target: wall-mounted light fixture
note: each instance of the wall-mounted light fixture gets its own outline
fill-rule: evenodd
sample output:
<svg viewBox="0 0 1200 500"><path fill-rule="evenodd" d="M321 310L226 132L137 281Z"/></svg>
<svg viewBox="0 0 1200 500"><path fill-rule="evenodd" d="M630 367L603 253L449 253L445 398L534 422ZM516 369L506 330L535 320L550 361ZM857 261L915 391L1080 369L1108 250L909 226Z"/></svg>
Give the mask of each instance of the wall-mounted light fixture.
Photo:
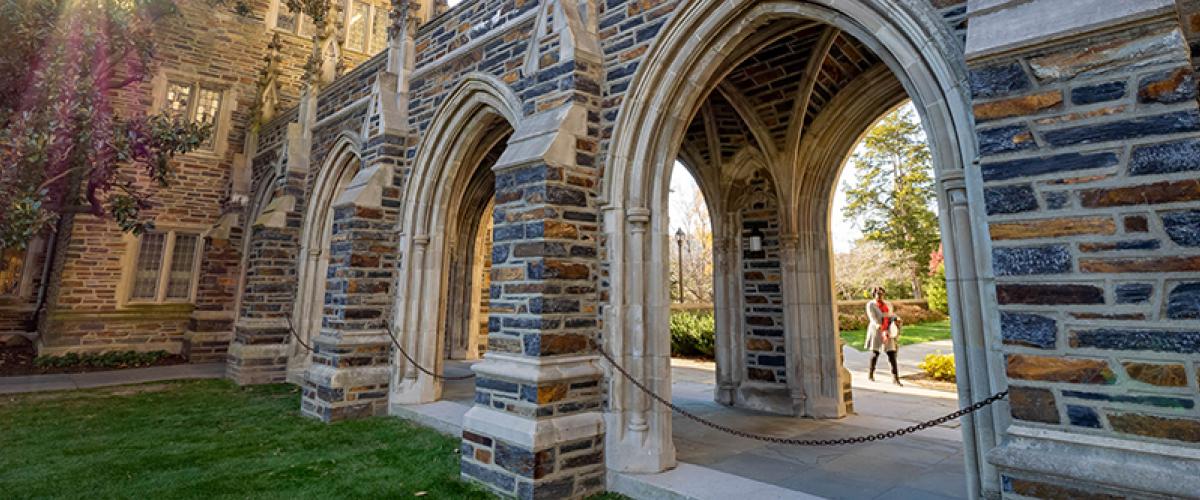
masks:
<svg viewBox="0 0 1200 500"><path fill-rule="evenodd" d="M763 238L761 233L758 228L754 228L750 236L749 246L751 251L756 252L762 251L763 242Z"/></svg>

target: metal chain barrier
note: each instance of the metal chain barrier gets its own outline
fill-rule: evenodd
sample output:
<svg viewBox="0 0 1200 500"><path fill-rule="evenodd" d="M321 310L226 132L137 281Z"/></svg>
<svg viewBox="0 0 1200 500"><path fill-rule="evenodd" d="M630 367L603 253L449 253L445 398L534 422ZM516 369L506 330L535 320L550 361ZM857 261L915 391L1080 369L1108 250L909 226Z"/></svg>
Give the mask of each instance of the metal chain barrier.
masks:
<svg viewBox="0 0 1200 500"><path fill-rule="evenodd" d="M315 351L310 346L305 343L295 331L293 325L291 321L290 316L284 316L285 320L287 323L289 332L294 338L298 344L305 348L307 352L311 353Z"/></svg>
<svg viewBox="0 0 1200 500"><path fill-rule="evenodd" d="M448 381L457 381L473 379L477 376L473 373L468 375L458 376L446 376L435 373L422 366L403 349L388 323L385 323L384 325L387 333L396 349L400 352L405 359L420 371L436 379Z"/></svg>
<svg viewBox="0 0 1200 500"><path fill-rule="evenodd" d="M957 419L975 412L1007 397L1008 391L1002 391L962 409L941 417L904 428L870 435L821 440L785 438L756 434L736 429L707 420L683 409L657 394L635 378L604 349L599 349L600 354L620 373L635 386L656 401L668 407L677 413L704 426L738 437L779 444L799 446L834 446L856 444L893 438L913 433Z"/></svg>

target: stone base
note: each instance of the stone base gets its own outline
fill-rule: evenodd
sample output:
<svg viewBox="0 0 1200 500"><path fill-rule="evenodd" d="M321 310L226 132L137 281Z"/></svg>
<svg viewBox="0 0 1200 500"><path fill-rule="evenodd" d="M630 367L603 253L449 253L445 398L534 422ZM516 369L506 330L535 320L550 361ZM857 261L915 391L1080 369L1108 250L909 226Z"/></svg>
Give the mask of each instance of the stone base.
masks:
<svg viewBox="0 0 1200 500"><path fill-rule="evenodd" d="M484 361L471 367L476 373L476 404L463 416L462 478L481 484L499 495L520 498L583 498L605 490L605 426L599 400L600 378L603 374L596 356L568 356L549 358L537 358L488 352Z"/></svg>
<svg viewBox="0 0 1200 500"><path fill-rule="evenodd" d="M583 498L605 491L606 471L604 460L604 428L602 416L597 412L588 412L551 419L530 420L503 411L476 405L464 417L462 452L462 478L485 486L499 495L524 499L543 499Z"/></svg>
<svg viewBox="0 0 1200 500"><path fill-rule="evenodd" d="M320 365L313 365L305 372L301 409L303 415L326 423L385 415L388 407L388 380L391 368L384 366L378 366L347 368L336 368Z"/></svg>
<svg viewBox="0 0 1200 500"><path fill-rule="evenodd" d="M288 355L288 344L274 344L248 345L240 343L235 340L228 349L227 358L226 378L242 386L249 385L272 384L286 382Z"/></svg>
<svg viewBox="0 0 1200 500"><path fill-rule="evenodd" d="M1200 449L1188 447L1024 427L1015 425L1008 428L1009 441L987 453L987 459L1001 472L1004 497L1069 498L1192 498L1200 491Z"/></svg>
<svg viewBox="0 0 1200 500"><path fill-rule="evenodd" d="M304 374L301 410L303 415L325 422L332 422L387 414L389 380L391 373L389 353L390 342L385 333L373 332L358 332L345 338L336 337L329 332L324 332L314 340L312 362Z"/></svg>
<svg viewBox="0 0 1200 500"><path fill-rule="evenodd" d="M789 389L786 385L757 383L753 382L743 382L737 389L734 395L734 406L736 407L789 416L799 416L802 410L793 399Z"/></svg>

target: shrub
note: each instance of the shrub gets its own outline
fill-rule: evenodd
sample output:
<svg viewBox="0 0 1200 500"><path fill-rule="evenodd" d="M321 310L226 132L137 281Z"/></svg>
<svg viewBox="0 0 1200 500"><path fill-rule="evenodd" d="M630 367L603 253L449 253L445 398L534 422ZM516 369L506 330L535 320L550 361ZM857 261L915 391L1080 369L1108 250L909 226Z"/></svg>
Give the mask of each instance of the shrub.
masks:
<svg viewBox="0 0 1200 500"><path fill-rule="evenodd" d="M670 319L671 345L671 355L675 356L713 358L715 354L715 319L712 313L682 312L672 312Z"/></svg>
<svg viewBox="0 0 1200 500"><path fill-rule="evenodd" d="M938 266L937 270L928 277L923 287L926 300L930 310L939 312L943 314L948 314L948 298L946 284L945 265L943 263Z"/></svg>
<svg viewBox="0 0 1200 500"><path fill-rule="evenodd" d="M928 354L918 366L921 369L932 379L941 381L952 382L956 381L955 363L953 354L943 354L939 352Z"/></svg>
<svg viewBox="0 0 1200 500"><path fill-rule="evenodd" d="M34 359L34 366L41 368L67 368L80 367L103 368L126 368L150 366L170 355L165 351L140 352L134 351L109 351L101 353L87 353L83 354L71 353L60 356L39 356Z"/></svg>

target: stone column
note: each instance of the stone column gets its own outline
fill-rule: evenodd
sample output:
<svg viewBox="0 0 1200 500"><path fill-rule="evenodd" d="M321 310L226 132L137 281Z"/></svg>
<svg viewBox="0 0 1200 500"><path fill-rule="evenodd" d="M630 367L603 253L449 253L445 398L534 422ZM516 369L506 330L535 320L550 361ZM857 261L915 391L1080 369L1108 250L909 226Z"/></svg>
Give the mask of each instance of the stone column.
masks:
<svg viewBox="0 0 1200 500"><path fill-rule="evenodd" d="M965 357L991 356L1005 370L967 383L973 399L1005 385L1010 392L1008 414L994 413L994 429L1006 437L985 455L979 494L1048 497L1188 497L1200 490L1200 419L1193 408L1199 381L1193 376L1200 347L1196 290L1200 289L1200 182L1200 114L1192 57L1173 0L972 1L966 48L980 157L978 171L967 174L967 195L982 192L968 217L988 227L953 228L955 242L969 243L992 268L979 278L986 284L994 273L995 287L982 286L983 321L997 325L998 338L980 339L967 323ZM950 206L958 215L961 196L949 185ZM982 414L976 431L984 432L989 414Z"/></svg>
<svg viewBox="0 0 1200 500"><path fill-rule="evenodd" d="M385 328L387 312L391 309L391 287L395 265L394 221L386 217L382 205L383 191L391 184L391 170L385 166L378 165L360 171L335 204L332 242L322 328L320 333L313 341L312 362L304 376L302 414L327 422L386 413L391 341Z"/></svg>
<svg viewBox="0 0 1200 500"><path fill-rule="evenodd" d="M462 475L504 495L540 498L580 497L604 489L604 421L600 412L602 367L594 351L597 334L597 257L598 215L589 192L568 182L573 175L583 172L576 163L577 143L595 140L587 136L586 111L577 105L569 104L529 118L516 130L497 166L493 267L490 312L489 351L482 362L476 365L476 404L464 417Z"/></svg>

